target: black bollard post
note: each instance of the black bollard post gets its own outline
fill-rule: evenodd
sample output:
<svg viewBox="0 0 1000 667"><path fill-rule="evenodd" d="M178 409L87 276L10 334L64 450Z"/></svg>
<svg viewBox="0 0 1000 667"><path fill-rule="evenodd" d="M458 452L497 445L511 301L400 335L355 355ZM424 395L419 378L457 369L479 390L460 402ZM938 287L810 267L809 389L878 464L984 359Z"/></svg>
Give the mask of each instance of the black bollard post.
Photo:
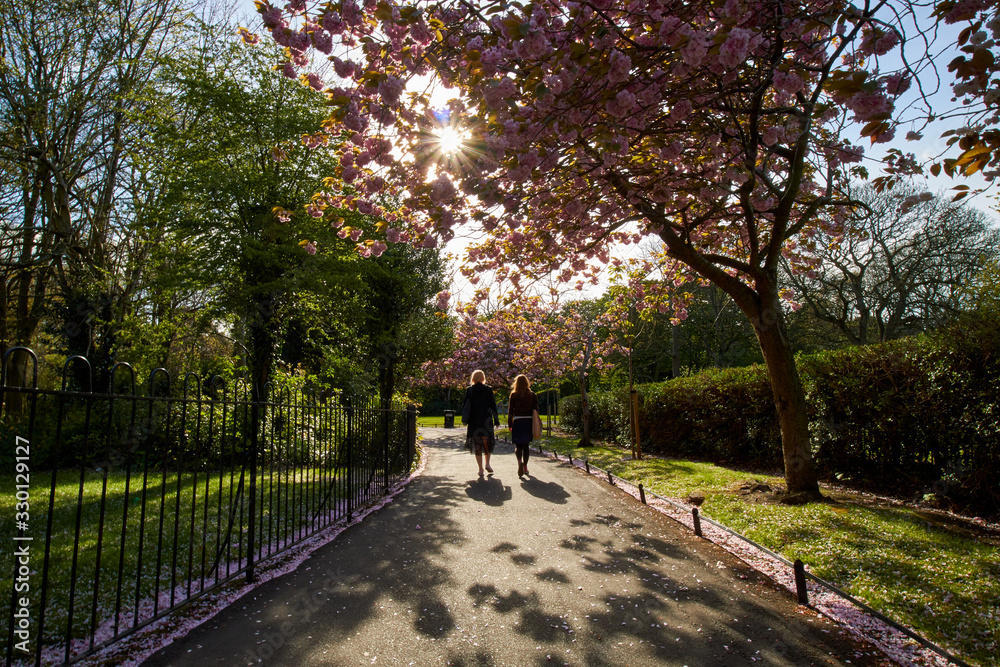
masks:
<svg viewBox="0 0 1000 667"><path fill-rule="evenodd" d="M697 507L692 508L693 523L695 535L701 537L703 536L701 526L699 511Z"/></svg>
<svg viewBox="0 0 1000 667"><path fill-rule="evenodd" d="M803 605L808 605L808 595L807 591L804 565L802 561L798 559L796 559L793 565L798 602Z"/></svg>
<svg viewBox="0 0 1000 667"><path fill-rule="evenodd" d="M584 462L585 464L586 471L589 475L591 471L590 472L589 460L587 459L586 458Z"/></svg>
<svg viewBox="0 0 1000 667"><path fill-rule="evenodd" d="M639 483L638 486L640 497L640 499L643 504L647 504L644 488L642 483Z"/></svg>
<svg viewBox="0 0 1000 667"><path fill-rule="evenodd" d="M614 483L613 479L612 474L609 470L607 474L607 475L609 483L610 484L614 487Z"/></svg>

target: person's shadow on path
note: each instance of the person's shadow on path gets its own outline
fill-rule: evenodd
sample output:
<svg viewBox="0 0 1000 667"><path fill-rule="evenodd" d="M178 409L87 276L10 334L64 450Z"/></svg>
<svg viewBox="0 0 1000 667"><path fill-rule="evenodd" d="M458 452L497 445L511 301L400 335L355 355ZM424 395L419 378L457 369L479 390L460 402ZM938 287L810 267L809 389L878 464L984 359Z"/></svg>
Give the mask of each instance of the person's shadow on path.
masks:
<svg viewBox="0 0 1000 667"><path fill-rule="evenodd" d="M512 499L513 496L511 487L503 484L500 479L491 475L487 478L480 477L476 480L467 482L466 493L471 499L493 506L500 506L506 501Z"/></svg>
<svg viewBox="0 0 1000 667"><path fill-rule="evenodd" d="M566 504L570 494L559 484L555 482L543 482L533 477L529 476L521 479L521 488L536 497L557 504Z"/></svg>

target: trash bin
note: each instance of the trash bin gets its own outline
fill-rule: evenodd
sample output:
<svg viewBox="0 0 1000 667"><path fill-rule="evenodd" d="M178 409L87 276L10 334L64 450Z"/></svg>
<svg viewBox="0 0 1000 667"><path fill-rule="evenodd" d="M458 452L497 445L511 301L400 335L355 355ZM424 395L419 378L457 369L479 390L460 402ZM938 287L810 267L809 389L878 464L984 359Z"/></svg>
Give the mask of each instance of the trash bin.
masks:
<svg viewBox="0 0 1000 667"><path fill-rule="evenodd" d="M455 428L455 417L456 411L450 410L444 410L444 428Z"/></svg>

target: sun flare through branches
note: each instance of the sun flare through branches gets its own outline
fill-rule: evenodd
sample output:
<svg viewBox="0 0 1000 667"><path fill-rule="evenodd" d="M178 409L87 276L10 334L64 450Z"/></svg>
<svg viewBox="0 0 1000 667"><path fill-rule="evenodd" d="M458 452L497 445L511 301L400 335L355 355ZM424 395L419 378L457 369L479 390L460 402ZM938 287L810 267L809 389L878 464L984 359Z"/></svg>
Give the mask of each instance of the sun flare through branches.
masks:
<svg viewBox="0 0 1000 667"><path fill-rule="evenodd" d="M446 125L440 129L437 133L438 150L443 154L448 155L452 155L462 150L464 143L463 133L458 129L450 125Z"/></svg>

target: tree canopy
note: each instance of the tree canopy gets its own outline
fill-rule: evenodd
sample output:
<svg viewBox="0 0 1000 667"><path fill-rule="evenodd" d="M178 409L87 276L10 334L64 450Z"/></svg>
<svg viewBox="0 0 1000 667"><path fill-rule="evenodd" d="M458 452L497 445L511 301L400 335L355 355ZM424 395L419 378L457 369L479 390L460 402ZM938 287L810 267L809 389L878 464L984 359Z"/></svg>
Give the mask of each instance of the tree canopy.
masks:
<svg viewBox="0 0 1000 667"><path fill-rule="evenodd" d="M315 5L295 0L282 10L262 1L257 5L274 39L289 50L284 73L328 94L332 108L327 130L349 139L341 146L339 176L358 187L359 197L333 197L331 204L375 212L385 221L385 238L431 246L451 238L459 226L475 222L487 235L469 248L466 270L495 269L501 278L556 272L566 281L578 272L595 279L596 264L612 261L611 245L656 236L667 246L668 274L706 278L728 294L753 324L768 369L782 433L786 480L791 491L817 496L802 389L785 329L779 266L784 257L795 271L807 271L819 264L812 239L819 233L841 236L857 203L845 188L852 175L864 175L862 148L845 138L844 127L859 123L860 135L881 143L894 137L894 100L913 84L912 70L893 57L914 6L884 2L741 0L637 0L623 4L606 0L519 2L335 2ZM444 107L434 108L429 94L406 91L409 79L429 74L456 93ZM337 77L327 81L309 69L311 51L329 55ZM401 207L386 209L372 198L388 184L400 193ZM955 3L961 17L992 11L981 2ZM364 253L381 237L378 229L369 227ZM892 169L905 172L912 161L900 155ZM449 135L462 138L458 151Z"/></svg>

